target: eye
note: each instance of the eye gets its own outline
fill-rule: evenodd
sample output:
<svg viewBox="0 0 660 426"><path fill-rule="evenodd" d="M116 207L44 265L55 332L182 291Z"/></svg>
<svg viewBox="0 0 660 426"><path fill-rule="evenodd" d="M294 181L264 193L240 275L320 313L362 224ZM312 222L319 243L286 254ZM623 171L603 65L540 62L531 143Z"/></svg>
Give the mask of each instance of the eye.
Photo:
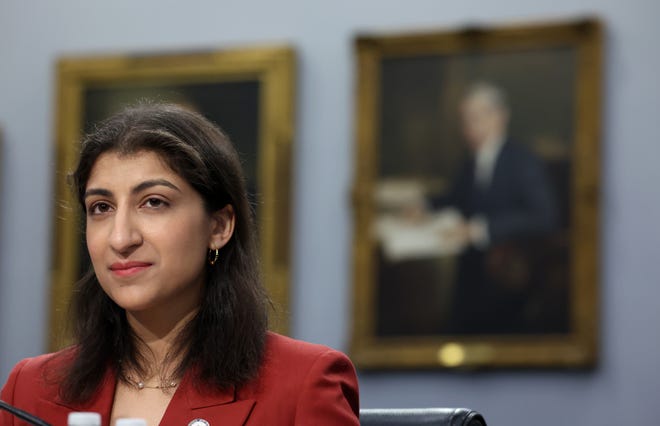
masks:
<svg viewBox="0 0 660 426"><path fill-rule="evenodd" d="M167 207L169 204L165 201L159 198L153 197L148 197L143 204L143 206L148 208L155 209L159 209L165 207Z"/></svg>
<svg viewBox="0 0 660 426"><path fill-rule="evenodd" d="M88 209L88 213L92 215L98 215L103 214L109 212L112 208L110 204L100 201L102 202L97 202L91 205Z"/></svg>

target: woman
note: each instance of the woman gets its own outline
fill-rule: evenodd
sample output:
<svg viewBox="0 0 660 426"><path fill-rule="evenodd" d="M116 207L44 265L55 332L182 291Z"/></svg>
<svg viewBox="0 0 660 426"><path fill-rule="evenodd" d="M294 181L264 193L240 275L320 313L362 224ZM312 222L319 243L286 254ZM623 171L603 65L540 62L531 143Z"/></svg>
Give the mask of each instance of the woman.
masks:
<svg viewBox="0 0 660 426"><path fill-rule="evenodd" d="M55 353L21 361L13 370L0 398L57 425L64 425L69 411L101 412L105 426L122 417L144 417L150 425L309 425L358 425L358 392L354 367L344 355L329 348L305 343L267 332L267 300L260 283L253 222L239 159L229 139L202 116L174 105L142 105L125 110L107 120L83 141L79 164L73 175L74 188L86 219L86 242L93 267L78 284L73 299L76 346ZM6 415L0 425L19 424Z"/></svg>

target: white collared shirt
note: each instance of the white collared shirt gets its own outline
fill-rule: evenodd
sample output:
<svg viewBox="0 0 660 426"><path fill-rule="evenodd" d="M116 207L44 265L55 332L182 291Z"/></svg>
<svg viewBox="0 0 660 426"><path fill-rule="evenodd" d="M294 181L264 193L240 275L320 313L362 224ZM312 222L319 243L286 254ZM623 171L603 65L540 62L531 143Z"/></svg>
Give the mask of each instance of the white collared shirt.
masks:
<svg viewBox="0 0 660 426"><path fill-rule="evenodd" d="M491 184L496 162L504 142L504 138L500 137L486 142L475 154L475 183L482 188L486 188Z"/></svg>
<svg viewBox="0 0 660 426"><path fill-rule="evenodd" d="M475 154L475 175L474 177L476 185L482 188L488 188L491 184L497 159L505 140L504 136L487 141ZM488 247L490 243L490 236L488 220L483 215L478 215L469 219L469 238L471 243L475 246L482 249Z"/></svg>

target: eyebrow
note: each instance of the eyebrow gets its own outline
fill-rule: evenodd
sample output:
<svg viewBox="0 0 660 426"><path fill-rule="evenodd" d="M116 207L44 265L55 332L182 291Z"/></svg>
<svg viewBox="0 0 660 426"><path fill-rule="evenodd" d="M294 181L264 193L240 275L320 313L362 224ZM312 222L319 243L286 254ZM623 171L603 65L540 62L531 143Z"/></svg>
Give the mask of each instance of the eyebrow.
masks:
<svg viewBox="0 0 660 426"><path fill-rule="evenodd" d="M141 183L132 188L131 193L136 194L141 192L147 189L157 186L163 186L168 187L177 191L182 192L177 186L165 179L151 179L153 180L148 180ZM85 191L84 198L91 196L96 195L107 197L112 197L112 191L102 188L92 188Z"/></svg>
<svg viewBox="0 0 660 426"><path fill-rule="evenodd" d="M177 186L165 179L154 179L152 180L148 180L141 183L134 187L131 192L134 194L136 194L152 187L157 186L165 186L175 190L181 193L181 191Z"/></svg>

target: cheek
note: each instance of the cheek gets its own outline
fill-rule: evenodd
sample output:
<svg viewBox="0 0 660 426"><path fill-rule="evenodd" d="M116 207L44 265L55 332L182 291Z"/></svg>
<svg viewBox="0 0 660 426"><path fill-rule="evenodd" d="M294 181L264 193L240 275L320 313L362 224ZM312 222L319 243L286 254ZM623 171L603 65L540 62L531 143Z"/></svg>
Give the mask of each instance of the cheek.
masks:
<svg viewBox="0 0 660 426"><path fill-rule="evenodd" d="M464 123L463 121L464 128L466 132L470 132L472 133L477 131L482 123L482 122L477 116L473 115L470 116L465 118Z"/></svg>
<svg viewBox="0 0 660 426"><path fill-rule="evenodd" d="M480 134L479 129L474 123L472 123L465 125L463 134L467 140L471 142L479 139Z"/></svg>
<svg viewBox="0 0 660 426"><path fill-rule="evenodd" d="M167 224L162 228L154 231L150 239L155 245L160 247L161 251L161 255L169 257L172 262L179 264L186 262L193 262L196 266L205 259L209 241L210 235L207 224L203 220L190 218L186 218L183 220L177 220Z"/></svg>
<svg viewBox="0 0 660 426"><path fill-rule="evenodd" d="M103 239L101 238L99 230L95 227L87 225L86 230L86 235L85 233L87 249L92 260L93 261L101 256L102 251L104 246Z"/></svg>
<svg viewBox="0 0 660 426"><path fill-rule="evenodd" d="M110 294L111 290L108 286L107 271L105 261L105 257L107 246L107 238L104 238L100 229L96 226L87 226L86 229L85 234L87 249L91 262L91 264L100 285L107 294Z"/></svg>
<svg viewBox="0 0 660 426"><path fill-rule="evenodd" d="M162 252L160 254L171 258L171 260L196 258L200 256L200 253L205 252L205 241L199 234L195 235L188 233L173 232L166 241L162 240L158 245Z"/></svg>

